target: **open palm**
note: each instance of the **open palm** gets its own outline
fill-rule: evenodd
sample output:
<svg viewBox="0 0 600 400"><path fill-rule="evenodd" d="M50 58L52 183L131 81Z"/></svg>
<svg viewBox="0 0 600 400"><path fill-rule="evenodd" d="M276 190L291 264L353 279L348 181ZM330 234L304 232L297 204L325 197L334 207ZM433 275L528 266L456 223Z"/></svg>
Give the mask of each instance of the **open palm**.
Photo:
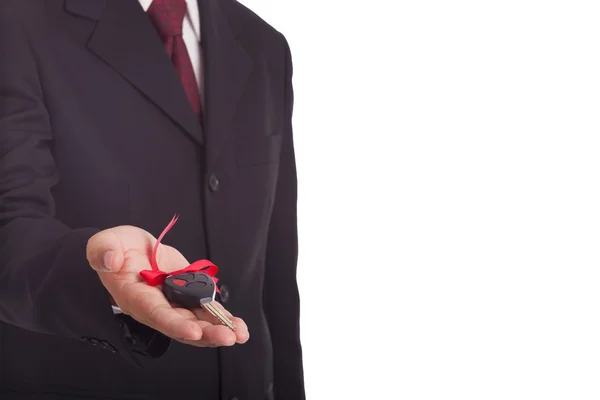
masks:
<svg viewBox="0 0 600 400"><path fill-rule="evenodd" d="M190 310L171 305L163 294L160 287L149 286L140 276L140 271L151 269L150 256L157 239L145 230L132 226L120 226L99 232L89 240L87 248L88 262L98 273L101 281L122 311L138 321L174 339L187 344L204 347L225 346L246 342L249 336L246 324L239 318L235 317L218 305L233 322L236 327L235 332L224 326L214 317L202 308ZM170 246L160 244L157 256L157 261L162 271L171 272L184 268L190 264L179 251Z"/></svg>

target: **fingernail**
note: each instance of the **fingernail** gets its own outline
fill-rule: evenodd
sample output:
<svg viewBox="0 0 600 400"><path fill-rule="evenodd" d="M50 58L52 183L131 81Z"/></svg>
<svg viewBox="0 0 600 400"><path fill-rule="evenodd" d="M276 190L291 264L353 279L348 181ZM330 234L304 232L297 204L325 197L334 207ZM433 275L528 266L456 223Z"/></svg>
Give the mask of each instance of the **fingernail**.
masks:
<svg viewBox="0 0 600 400"><path fill-rule="evenodd" d="M111 250L106 252L103 257L103 269L106 271L112 271L112 262L114 253L115 252Z"/></svg>

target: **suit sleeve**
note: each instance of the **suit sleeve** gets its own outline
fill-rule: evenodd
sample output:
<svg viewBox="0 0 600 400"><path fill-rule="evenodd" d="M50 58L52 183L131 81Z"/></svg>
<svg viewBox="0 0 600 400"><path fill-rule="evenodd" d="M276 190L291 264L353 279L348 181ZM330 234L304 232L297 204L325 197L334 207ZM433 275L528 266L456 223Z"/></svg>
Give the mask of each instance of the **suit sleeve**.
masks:
<svg viewBox="0 0 600 400"><path fill-rule="evenodd" d="M289 46L285 41L285 113L282 148L277 186L268 237L264 294L265 311L271 334L274 354L274 389L275 399L298 400L305 399L302 356L299 321L300 313L299 295L296 277L298 249L297 220L297 179L292 130L293 93L292 82L292 62Z"/></svg>
<svg viewBox="0 0 600 400"><path fill-rule="evenodd" d="M15 15L9 15L8 7L0 7L0 321L31 331L85 341L119 353L132 363L140 365L131 352L123 332L123 322L113 315L109 298L95 271L91 269L86 259L87 240L99 230L92 228L72 229L55 218L52 188L58 181L59 175L51 150L53 137L50 118L43 101L43 92L38 73L35 56L26 34Z"/></svg>

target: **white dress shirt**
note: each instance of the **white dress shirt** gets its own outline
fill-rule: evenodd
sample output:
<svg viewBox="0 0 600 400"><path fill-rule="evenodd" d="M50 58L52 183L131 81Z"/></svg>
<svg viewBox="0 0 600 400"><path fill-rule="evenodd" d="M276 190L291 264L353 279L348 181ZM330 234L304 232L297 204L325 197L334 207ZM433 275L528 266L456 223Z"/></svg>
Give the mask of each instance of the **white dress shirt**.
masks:
<svg viewBox="0 0 600 400"><path fill-rule="evenodd" d="M201 58L202 57L200 41L201 41L200 20L199 9L197 0L186 0L187 9L182 28L183 37L188 53L190 57L202 99L203 99L202 61ZM139 2L145 12L148 10L153 0L139 0ZM122 312L119 307L113 306L113 311L116 315Z"/></svg>

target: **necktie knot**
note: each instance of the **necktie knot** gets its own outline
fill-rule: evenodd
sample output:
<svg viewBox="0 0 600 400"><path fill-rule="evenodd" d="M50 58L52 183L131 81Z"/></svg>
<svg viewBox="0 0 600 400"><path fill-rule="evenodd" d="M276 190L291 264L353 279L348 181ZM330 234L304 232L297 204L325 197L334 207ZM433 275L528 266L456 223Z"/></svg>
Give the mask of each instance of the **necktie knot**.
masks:
<svg viewBox="0 0 600 400"><path fill-rule="evenodd" d="M160 36L164 37L181 36L182 32L183 23L186 11L186 5L185 0L153 0L153 1L147 12L148 15Z"/></svg>

